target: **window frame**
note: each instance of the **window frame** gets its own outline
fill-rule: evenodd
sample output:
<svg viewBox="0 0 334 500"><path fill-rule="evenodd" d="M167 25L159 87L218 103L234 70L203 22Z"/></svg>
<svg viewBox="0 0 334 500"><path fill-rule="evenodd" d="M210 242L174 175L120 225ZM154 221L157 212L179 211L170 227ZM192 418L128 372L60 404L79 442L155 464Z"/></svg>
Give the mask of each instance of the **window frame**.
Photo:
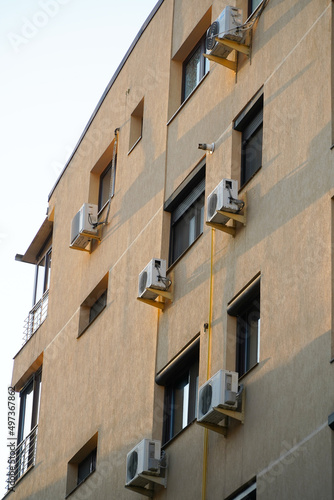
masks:
<svg viewBox="0 0 334 500"><path fill-rule="evenodd" d="M67 468L66 491L65 498L67 498L75 492L97 469L97 462L98 440L98 432L96 432L75 454L67 463ZM79 481L79 467L85 463L87 459L91 459L90 469L88 473L83 477Z"/></svg>
<svg viewBox="0 0 334 500"><path fill-rule="evenodd" d="M233 494L226 498L226 500L256 500L256 479L254 479L248 482L236 491ZM255 492L250 498L249 494Z"/></svg>
<svg viewBox="0 0 334 500"><path fill-rule="evenodd" d="M229 304L227 312L230 316L236 317L236 336L235 369L238 373L239 379L245 375L256 366L258 365L260 358L260 335L261 313L261 288L260 286L261 278L260 274L242 290ZM251 316L257 320L256 335L251 330L252 325L247 320ZM253 354L253 358L251 360L251 354ZM255 352L255 361L254 359Z"/></svg>
<svg viewBox="0 0 334 500"><path fill-rule="evenodd" d="M199 337L197 337L180 352L156 377L156 384L164 386L163 426L162 431L162 445L165 445L175 438L194 422L197 417L197 405L199 373L199 346L200 344ZM175 406L175 392L178 388L180 383L185 380L189 381L182 387L189 386L187 390L182 393L186 395L187 399L185 405L185 399L182 398L181 407ZM174 426L176 422L182 423L176 429Z"/></svg>
<svg viewBox="0 0 334 500"><path fill-rule="evenodd" d="M99 180L98 208L98 216L102 212L108 203L110 199L114 198L115 190L116 171L117 159L117 154L115 157L115 164L113 170L113 160L111 160L101 174ZM104 180L109 172L110 170L110 175L109 182L107 186L104 185ZM106 186L108 189L107 193L108 195L106 201L103 201L105 197L105 192ZM110 191L110 185L112 181L112 188Z"/></svg>
<svg viewBox="0 0 334 500"><path fill-rule="evenodd" d="M107 273L86 298L80 305L78 332L77 338L81 337L86 331L96 320L102 313L106 309L107 305L108 297L108 291L109 273ZM98 306L98 310L97 310L92 314L94 306ZM102 305L101 302L101 296L102 298Z"/></svg>
<svg viewBox="0 0 334 500"><path fill-rule="evenodd" d="M210 70L210 64L208 59L204 57L203 53L206 53L206 46L205 42L206 38L206 31L201 38L196 44L189 54L185 59L182 64L182 82L181 105L184 103L198 86L202 80ZM199 62L200 64L198 81L196 81L196 85L186 94L186 70L190 62L196 53L199 48L202 53Z"/></svg>
<svg viewBox="0 0 334 500"><path fill-rule="evenodd" d="M234 129L241 133L241 145L240 178L240 189L247 184L262 167L263 139L263 93L261 90L261 93L256 95L241 113L237 117L234 122ZM250 141L256 137L256 148L258 155L257 159L260 164L255 163L255 169L253 165L248 173L247 169L250 155L254 146L250 147Z"/></svg>
<svg viewBox="0 0 334 500"><path fill-rule="evenodd" d="M34 306L40 301L44 294L49 288L51 272L52 252L52 246L49 242L48 249L42 256L38 261L35 267L34 287L33 296L33 302L32 306ZM43 269L44 274L41 282L39 281L40 273ZM38 295L39 289L39 283L42 283L42 293ZM44 266L41 265L44 259L46 261Z"/></svg>
<svg viewBox="0 0 334 500"><path fill-rule="evenodd" d="M260 0L258 4L254 8L253 5L254 0L248 0L248 16L252 15L255 10L260 6L263 1L264 0Z"/></svg>
<svg viewBox="0 0 334 500"><path fill-rule="evenodd" d="M171 213L169 251L169 267L179 260L187 252L203 233L204 229L204 220L205 216L204 212L205 204L205 176L206 166L205 162L201 162L165 203L164 210ZM195 232L191 242L185 248L177 251L176 244L176 229L182 221L188 222L185 219L193 212L193 216L186 225L188 231L187 233L189 237L191 228L190 223L195 218Z"/></svg>
<svg viewBox="0 0 334 500"><path fill-rule="evenodd" d="M40 367L29 379L20 391L19 395L20 399L20 403L18 425L17 444L19 445L34 428L38 423L39 418L40 402L42 379L42 367ZM32 391L32 405L30 422L26 422L27 418L26 412L27 408L27 397ZM29 425L29 430L26 434L25 431L26 423Z"/></svg>

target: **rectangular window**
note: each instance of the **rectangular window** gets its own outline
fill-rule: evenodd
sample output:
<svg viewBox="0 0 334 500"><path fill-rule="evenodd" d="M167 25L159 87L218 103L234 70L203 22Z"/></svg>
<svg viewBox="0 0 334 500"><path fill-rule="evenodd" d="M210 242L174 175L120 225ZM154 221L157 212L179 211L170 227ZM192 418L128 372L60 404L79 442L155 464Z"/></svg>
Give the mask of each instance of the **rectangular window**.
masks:
<svg viewBox="0 0 334 500"><path fill-rule="evenodd" d="M108 274L104 276L104 277L87 297L80 307L79 324L78 337L81 336L92 323L102 312L106 308L107 302L108 278Z"/></svg>
<svg viewBox="0 0 334 500"><path fill-rule="evenodd" d="M115 159L115 163L113 166L113 161L110 162L102 173L100 177L99 190L98 209L99 213L107 203L114 195L115 189L116 167L116 156Z"/></svg>
<svg viewBox="0 0 334 500"><path fill-rule="evenodd" d="M236 367L239 377L243 375L256 365L259 361L260 318L260 276L231 302L228 309L228 314L236 317Z"/></svg>
<svg viewBox="0 0 334 500"><path fill-rule="evenodd" d="M96 448L90 452L82 461L78 463L78 470L77 485L81 484L91 473L95 471L96 467L96 460L97 448Z"/></svg>
<svg viewBox="0 0 334 500"><path fill-rule="evenodd" d="M256 483L257 482L253 481L250 483L248 483L226 499L227 500L256 500Z"/></svg>
<svg viewBox="0 0 334 500"><path fill-rule="evenodd" d="M18 427L18 434L15 461L15 467L14 476L16 481L32 466L35 464L35 460L37 443L37 438L39 414L41 388L42 372L41 368L34 373L20 392L20 403Z"/></svg>
<svg viewBox="0 0 334 500"><path fill-rule="evenodd" d="M205 40L206 36L205 34L200 41L185 60L183 64L183 73L182 98L182 102L187 99L187 98L200 82L201 80L209 70L209 60L202 55L206 52L205 44Z"/></svg>
<svg viewBox="0 0 334 500"><path fill-rule="evenodd" d="M165 204L165 210L171 212L170 252L169 265L176 261L195 241L203 233L204 219L205 187L205 165L199 169L195 169L196 174L192 175L190 180L188 179L184 182Z"/></svg>
<svg viewBox="0 0 334 500"><path fill-rule="evenodd" d="M33 304L34 305L41 299L44 293L48 290L50 281L51 269L51 265L52 249L50 248L44 255L40 260L36 266L35 281Z"/></svg>
<svg viewBox="0 0 334 500"><path fill-rule="evenodd" d="M196 417L199 364L199 338L187 348L161 372L156 376L156 382L165 387L164 406L163 444L169 441L191 423Z"/></svg>
<svg viewBox="0 0 334 500"><path fill-rule="evenodd" d="M253 105L253 101L239 116L235 121L234 126L235 130L241 132L241 164L240 185L241 187L249 181L253 176L262 166L262 149L263 127L263 93L256 101Z"/></svg>
<svg viewBox="0 0 334 500"><path fill-rule="evenodd" d="M94 434L71 459L68 463L67 470L66 498L72 494L82 483L86 481L89 477L96 469L97 455L98 433Z"/></svg>
<svg viewBox="0 0 334 500"><path fill-rule="evenodd" d="M144 104L144 99L142 99L135 109L131 115L130 124L130 132L129 149L129 153L142 137L143 124Z"/></svg>

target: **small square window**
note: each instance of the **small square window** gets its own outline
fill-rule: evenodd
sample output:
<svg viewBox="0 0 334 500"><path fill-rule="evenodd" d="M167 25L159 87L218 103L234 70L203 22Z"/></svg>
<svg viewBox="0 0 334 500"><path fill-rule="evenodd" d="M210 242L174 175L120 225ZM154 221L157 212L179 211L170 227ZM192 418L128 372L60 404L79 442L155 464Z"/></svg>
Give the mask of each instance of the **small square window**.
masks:
<svg viewBox="0 0 334 500"><path fill-rule="evenodd" d="M108 275L107 273L99 283L80 306L79 327L78 337L82 335L85 331L91 324L101 313L105 308L107 304Z"/></svg>
<svg viewBox="0 0 334 500"><path fill-rule="evenodd" d="M242 134L241 141L241 164L240 185L241 187L249 181L253 176L262 166L262 149L263 127L263 93L258 100L253 105L253 103L243 111L235 121L234 128Z"/></svg>
<svg viewBox="0 0 334 500"><path fill-rule="evenodd" d="M260 320L260 278L258 277L255 281L248 286L230 305L228 309L228 314L236 317L236 367L239 377L243 375L256 365L259 361Z"/></svg>
<svg viewBox="0 0 334 500"><path fill-rule="evenodd" d="M185 184L180 186L175 195L172 195L171 199L165 203L165 210L171 212L170 254L169 261L169 265L175 262L195 241L203 233L204 219L205 187L205 164L190 180L186 180Z"/></svg>
<svg viewBox="0 0 334 500"><path fill-rule="evenodd" d="M144 99L142 99L135 109L131 115L130 126L129 152L132 150L142 137L143 125L144 103Z"/></svg>
<svg viewBox="0 0 334 500"><path fill-rule="evenodd" d="M200 41L193 50L190 54L185 60L183 64L183 73L182 98L182 102L186 100L191 93L197 86L209 70L210 63L208 59L203 55L206 51L205 44L205 40L206 36L204 35Z"/></svg>

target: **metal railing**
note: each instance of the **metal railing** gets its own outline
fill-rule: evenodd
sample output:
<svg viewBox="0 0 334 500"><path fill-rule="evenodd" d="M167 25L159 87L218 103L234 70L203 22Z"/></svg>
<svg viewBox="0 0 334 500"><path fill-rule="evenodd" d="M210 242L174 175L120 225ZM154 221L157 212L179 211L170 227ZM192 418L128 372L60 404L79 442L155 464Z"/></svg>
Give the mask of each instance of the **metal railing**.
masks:
<svg viewBox="0 0 334 500"><path fill-rule="evenodd" d="M41 299L36 303L29 313L28 317L25 319L24 326L23 345L28 341L45 320L47 316L48 305L49 289L43 295Z"/></svg>
<svg viewBox="0 0 334 500"><path fill-rule="evenodd" d="M10 454L8 462L7 485L7 489L8 491L12 489L17 481L21 478L26 471L35 464L36 454L37 441L38 425L36 425L26 437L26 438L22 440L16 448L10 451Z"/></svg>

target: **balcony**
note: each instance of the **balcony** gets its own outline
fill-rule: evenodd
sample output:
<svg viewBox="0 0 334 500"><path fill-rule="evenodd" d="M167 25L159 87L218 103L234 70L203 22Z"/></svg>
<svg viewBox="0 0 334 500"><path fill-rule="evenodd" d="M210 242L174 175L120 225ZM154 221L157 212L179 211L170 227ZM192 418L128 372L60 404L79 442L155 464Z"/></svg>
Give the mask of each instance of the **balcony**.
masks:
<svg viewBox="0 0 334 500"><path fill-rule="evenodd" d="M35 465L37 441L38 425L36 425L26 437L26 438L21 441L15 450L11 450L10 457L8 461L7 486L8 491L12 490L14 486L17 482L31 467Z"/></svg>
<svg viewBox="0 0 334 500"><path fill-rule="evenodd" d="M45 320L47 316L49 291L48 289L43 295L41 299L36 303L29 313L29 314L24 323L23 345L28 341Z"/></svg>

